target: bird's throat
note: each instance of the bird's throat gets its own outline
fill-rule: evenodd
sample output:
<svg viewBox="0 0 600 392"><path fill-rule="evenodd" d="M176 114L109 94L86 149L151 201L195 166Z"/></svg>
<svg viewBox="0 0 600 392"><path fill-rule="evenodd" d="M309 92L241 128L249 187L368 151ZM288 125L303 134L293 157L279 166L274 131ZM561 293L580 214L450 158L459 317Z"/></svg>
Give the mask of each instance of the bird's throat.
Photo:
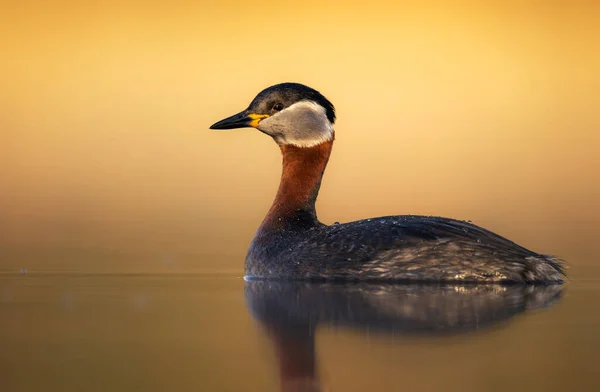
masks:
<svg viewBox="0 0 600 392"><path fill-rule="evenodd" d="M312 147L299 147L291 145L281 145L283 163L281 180L275 200L263 222L259 231L275 229L285 225L308 226L318 224L315 205L323 174L333 146L333 136L332 139Z"/></svg>

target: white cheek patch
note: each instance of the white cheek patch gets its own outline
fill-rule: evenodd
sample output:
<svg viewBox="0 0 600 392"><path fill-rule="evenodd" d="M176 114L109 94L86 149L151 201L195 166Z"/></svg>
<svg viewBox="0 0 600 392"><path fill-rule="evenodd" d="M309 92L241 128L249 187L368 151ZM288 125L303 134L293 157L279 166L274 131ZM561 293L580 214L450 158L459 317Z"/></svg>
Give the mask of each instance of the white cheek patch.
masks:
<svg viewBox="0 0 600 392"><path fill-rule="evenodd" d="M272 116L260 121L257 128L262 131L272 136L278 144L288 144L300 147L311 147L332 139L334 130L333 125L327 117L325 108L313 101L301 101L294 104Z"/></svg>

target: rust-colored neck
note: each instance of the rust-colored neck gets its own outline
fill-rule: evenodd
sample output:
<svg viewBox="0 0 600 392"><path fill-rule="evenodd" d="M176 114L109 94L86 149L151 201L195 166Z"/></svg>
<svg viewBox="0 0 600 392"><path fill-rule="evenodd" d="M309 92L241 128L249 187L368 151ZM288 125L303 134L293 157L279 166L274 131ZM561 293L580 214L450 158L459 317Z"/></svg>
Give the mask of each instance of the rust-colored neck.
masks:
<svg viewBox="0 0 600 392"><path fill-rule="evenodd" d="M315 205L322 177L332 149L333 139L312 147L300 147L289 145L281 145L283 160L283 165L280 185L274 201L262 224L260 229L275 229L291 221L299 225L313 225L318 223L316 214Z"/></svg>

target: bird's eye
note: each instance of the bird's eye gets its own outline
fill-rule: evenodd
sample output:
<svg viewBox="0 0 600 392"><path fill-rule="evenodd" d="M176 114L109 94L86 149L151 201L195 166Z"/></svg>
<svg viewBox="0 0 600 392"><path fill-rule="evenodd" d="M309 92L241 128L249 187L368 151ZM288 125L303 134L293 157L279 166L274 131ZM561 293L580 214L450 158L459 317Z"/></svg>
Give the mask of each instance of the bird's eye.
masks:
<svg viewBox="0 0 600 392"><path fill-rule="evenodd" d="M281 111L284 107L285 106L281 103L276 103L273 107L272 109L275 111Z"/></svg>

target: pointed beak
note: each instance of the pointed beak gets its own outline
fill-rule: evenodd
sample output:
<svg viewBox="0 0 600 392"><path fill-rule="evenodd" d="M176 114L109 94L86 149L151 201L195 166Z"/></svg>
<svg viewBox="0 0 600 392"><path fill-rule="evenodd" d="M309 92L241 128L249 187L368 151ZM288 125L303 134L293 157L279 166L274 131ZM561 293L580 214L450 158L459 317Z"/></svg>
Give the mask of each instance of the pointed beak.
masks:
<svg viewBox="0 0 600 392"><path fill-rule="evenodd" d="M241 128L248 127L257 127L259 122L263 119L270 116L265 114L260 114L250 113L247 109L241 112L217 122L210 127L210 129L221 130Z"/></svg>

